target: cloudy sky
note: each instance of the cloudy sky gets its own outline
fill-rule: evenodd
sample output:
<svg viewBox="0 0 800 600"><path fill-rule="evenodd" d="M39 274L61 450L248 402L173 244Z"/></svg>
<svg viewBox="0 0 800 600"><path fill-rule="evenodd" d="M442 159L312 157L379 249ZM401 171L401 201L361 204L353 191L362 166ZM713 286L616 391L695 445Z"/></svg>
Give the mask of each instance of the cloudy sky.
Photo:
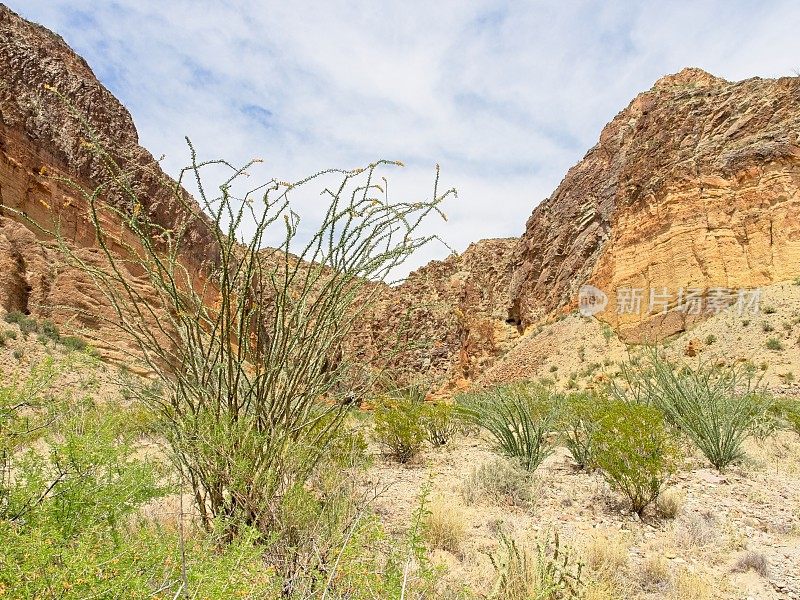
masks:
<svg viewBox="0 0 800 600"><path fill-rule="evenodd" d="M791 75L800 67L800 4L790 1L587 2L411 1L398 2L221 0L5 0L13 10L56 31L89 62L99 79L131 110L142 142L156 157L165 153L164 168L173 175L188 159L182 136L189 135L202 154L242 162L255 155L265 159L268 174L288 181L327 167L354 168L381 157L404 161L408 167L391 175L396 195L429 196L435 163L441 164L443 184L458 188L459 198L447 204L449 222L436 224L442 236L458 251L479 238L519 235L532 208L552 192L566 172L595 143L604 124L659 77L693 65L729 79ZM415 260L416 264L447 253L437 246Z"/></svg>

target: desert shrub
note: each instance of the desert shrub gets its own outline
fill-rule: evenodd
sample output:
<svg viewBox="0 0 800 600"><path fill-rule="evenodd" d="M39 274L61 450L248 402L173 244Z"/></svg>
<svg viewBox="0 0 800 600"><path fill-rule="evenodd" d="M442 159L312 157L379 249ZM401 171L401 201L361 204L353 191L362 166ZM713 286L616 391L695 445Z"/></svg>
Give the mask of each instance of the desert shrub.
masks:
<svg viewBox="0 0 800 600"><path fill-rule="evenodd" d="M733 568L733 571L738 572L754 571L763 577L767 577L769 573L768 563L764 555L760 553L751 551L747 551L738 558Z"/></svg>
<svg viewBox="0 0 800 600"><path fill-rule="evenodd" d="M12 354L13 358L19 361L23 359L25 354L23 349L19 348L18 348L14 350Z"/></svg>
<svg viewBox="0 0 800 600"><path fill-rule="evenodd" d="M573 459L580 468L593 468L592 455L593 451L594 437L601 414L600 410L604 399L592 392L569 393L563 402L560 418L560 426L562 441L569 451Z"/></svg>
<svg viewBox="0 0 800 600"><path fill-rule="evenodd" d="M637 579L641 587L646 591L654 592L664 590L670 582L671 574L668 560L662 554L649 554L640 565L637 571Z"/></svg>
<svg viewBox="0 0 800 600"><path fill-rule="evenodd" d="M516 459L526 469L533 472L546 457L552 453L552 446L549 435L557 425L558 396L549 388L535 383L515 383L461 395L457 399L459 411L466 419L487 430L494 438L497 450L507 457Z"/></svg>
<svg viewBox="0 0 800 600"><path fill-rule="evenodd" d="M425 534L430 547L445 550L457 556L461 556L466 530L466 519L462 509L450 501L446 501L442 498L434 498L429 505L425 520Z"/></svg>
<svg viewBox="0 0 800 600"><path fill-rule="evenodd" d="M667 519L675 519L682 507L684 498L682 494L674 490L668 489L658 495L656 502L656 509L659 515L660 516Z"/></svg>
<svg viewBox="0 0 800 600"><path fill-rule="evenodd" d="M423 422L424 404L412 398L399 399L384 399L374 410L374 432L376 440L383 446L388 455L402 463L406 463L419 453L426 438L426 430Z"/></svg>
<svg viewBox="0 0 800 600"><path fill-rule="evenodd" d="M594 440L594 460L612 487L626 496L635 512L641 515L646 507L657 498L672 473L676 470L679 456L676 442L665 427L663 415L657 408L615 400L605 404Z"/></svg>
<svg viewBox="0 0 800 600"><path fill-rule="evenodd" d="M772 332L774 331L774 327L771 323L767 321L763 321L762 324L762 331L766 333Z"/></svg>
<svg viewBox="0 0 800 600"><path fill-rule="evenodd" d="M50 320L45 320L40 324L39 329L40 333L48 339L55 341L59 341L60 337L60 333L58 327Z"/></svg>
<svg viewBox="0 0 800 600"><path fill-rule="evenodd" d="M708 345L712 345L717 341L717 337L713 334L709 334L705 339L705 344Z"/></svg>
<svg viewBox="0 0 800 600"><path fill-rule="evenodd" d="M774 306L768 305L762 307L762 311L766 314L774 314L778 311L777 310Z"/></svg>
<svg viewBox="0 0 800 600"><path fill-rule="evenodd" d="M581 596L585 586L582 576L582 564L577 561L571 549L561 546L558 533L547 535L527 543L520 544L505 536L501 536L501 550L490 557L497 573L497 580L489 597L504 600L527 600L532 598L543 600L565 600Z"/></svg>
<svg viewBox="0 0 800 600"><path fill-rule="evenodd" d="M19 325L21 323L27 320L28 316L20 311L8 311L4 316L4 320L6 323Z"/></svg>
<svg viewBox="0 0 800 600"><path fill-rule="evenodd" d="M782 342L778 338L770 337L767 341L765 345L767 349L775 351L780 351L784 349Z"/></svg>
<svg viewBox="0 0 800 600"><path fill-rule="evenodd" d="M648 364L640 369L633 369L629 366L623 367L623 382L614 382L611 388L612 394L620 399L652 405L663 411L668 421L691 439L715 467L721 470L743 456L742 444L753 432L755 423L769 411L770 399L762 391L760 382L745 365L722 366L711 363L700 363L696 367L680 366L663 359L655 352L651 352Z"/></svg>
<svg viewBox="0 0 800 600"><path fill-rule="evenodd" d="M248 164L238 168L225 161L201 161L190 144L191 163L175 182L164 181L162 190L174 207L174 218L167 231L147 208L147 200L139 196L138 175L120 166L79 113L73 113L85 127L83 148L102 168L100 188L90 192L77 185L106 267L88 261L69 246L55 223L52 232L69 265L87 273L113 307L112 316L93 315L107 326L117 328L122 347L132 340L139 358L163 382L163 395L148 401L161 417L161 430L184 481L190 485L202 525L209 531L222 522L231 541L240 529L255 528L267 537L280 530L284 496L301 488L313 476L346 415L351 401L371 396L375 380L397 355L403 344L388 344L370 366L356 360L346 344L374 306L379 291L371 282L388 280L408 257L434 237L419 233L451 191L440 193L437 170L430 200L409 202L391 200L381 176L399 163L382 160L352 171L329 169L293 183L273 179L247 190ZM309 194L311 184L319 184L326 202L312 221L302 223L289 199ZM138 270L149 285L146 298L127 282L131 268ZM185 257L195 254L198 238L205 241L203 267L188 266ZM103 225L109 215L127 226L122 238ZM196 192L192 198L181 186L188 179ZM208 184L209 167L221 180ZM406 339L401 325L396 339Z"/></svg>
<svg viewBox="0 0 800 600"><path fill-rule="evenodd" d="M775 402L770 409L772 413L783 427L794 431L800 435L800 400L793 398L786 398Z"/></svg>
<svg viewBox="0 0 800 600"><path fill-rule="evenodd" d="M422 424L425 430L427 440L435 447L445 446L459 429L459 421L454 406L443 403L432 403L423 405L421 417Z"/></svg>
<svg viewBox="0 0 800 600"><path fill-rule="evenodd" d="M75 336L65 336L60 339L60 343L68 349L76 351L83 351L87 349L87 342L82 338Z"/></svg>
<svg viewBox="0 0 800 600"><path fill-rule="evenodd" d="M498 458L473 468L461 486L461 494L467 504L472 504L481 498L487 498L498 504L530 508L535 505L537 497L536 481L530 472L522 468L513 460Z"/></svg>
<svg viewBox="0 0 800 600"><path fill-rule="evenodd" d="M621 532L612 530L595 530L588 534L582 548L581 554L585 565L590 571L604 579L610 579L627 567L629 559L629 542Z"/></svg>

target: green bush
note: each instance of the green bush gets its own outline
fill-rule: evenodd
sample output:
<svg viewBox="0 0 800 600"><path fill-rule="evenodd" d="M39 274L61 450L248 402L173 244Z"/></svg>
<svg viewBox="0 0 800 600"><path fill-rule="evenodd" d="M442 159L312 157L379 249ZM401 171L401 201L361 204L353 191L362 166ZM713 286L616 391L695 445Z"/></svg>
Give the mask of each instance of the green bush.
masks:
<svg viewBox="0 0 800 600"><path fill-rule="evenodd" d="M602 399L596 394L588 392L576 392L568 395L564 400L560 421L562 441L567 448L578 467L582 469L594 467L593 456L594 437L597 430L600 416L599 410Z"/></svg>
<svg viewBox="0 0 800 600"><path fill-rule="evenodd" d="M679 456L677 444L665 427L663 414L653 407L616 400L609 400L603 407L599 426L594 436L594 460L612 487L626 496L635 512L641 516L647 506L657 498L672 473L676 472Z"/></svg>
<svg viewBox="0 0 800 600"><path fill-rule="evenodd" d="M549 388L535 383L516 383L465 394L457 398L459 411L467 420L485 429L494 437L497 450L507 457L517 459L524 468L530 471L535 470L548 455L552 454L552 445L549 436L557 424L558 396Z"/></svg>
<svg viewBox="0 0 800 600"><path fill-rule="evenodd" d="M615 382L610 389L617 398L653 405L664 413L669 423L688 436L719 471L743 457L742 443L753 432L756 425L769 410L769 397L762 393L760 383L746 365L721 366L710 363L702 363L693 368L674 364L663 359L653 351L648 363L640 369L634 369L629 366L623 368L622 384Z"/></svg>
<svg viewBox="0 0 800 600"><path fill-rule="evenodd" d="M422 423L426 433L426 438L434 447L438 447L446 445L458 430L459 424L454 406L443 403L431 403L423 406L421 417Z"/></svg>
<svg viewBox="0 0 800 600"><path fill-rule="evenodd" d="M406 463L419 453L426 438L426 431L423 421L424 404L413 399L404 398L400 399L384 399L374 410L374 432L376 440L384 447L388 455L402 463Z"/></svg>
<svg viewBox="0 0 800 600"><path fill-rule="evenodd" d="M712 334L710 334L706 337L705 341L706 345L710 345L714 344L717 340L716 336Z"/></svg>

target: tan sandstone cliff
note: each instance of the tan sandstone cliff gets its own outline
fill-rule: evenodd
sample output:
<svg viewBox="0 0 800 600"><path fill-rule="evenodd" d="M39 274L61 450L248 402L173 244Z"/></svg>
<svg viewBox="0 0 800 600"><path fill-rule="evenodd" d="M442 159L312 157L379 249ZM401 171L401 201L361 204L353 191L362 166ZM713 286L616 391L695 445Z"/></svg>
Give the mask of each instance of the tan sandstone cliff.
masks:
<svg viewBox="0 0 800 600"><path fill-rule="evenodd" d="M729 82L697 69L687 69L659 80L652 89L639 95L602 130L599 143L568 173L553 195L534 210L516 252L512 289L512 314L526 327L553 312L575 309L580 285L591 283L609 296L608 308L597 317L614 325L627 340L661 339L705 317L708 301L698 315L695 308L663 315L649 314L649 290L654 289L654 313L661 310L669 295L673 309L684 289L684 299L690 289L719 294L718 287L735 291L785 280L800 274L800 161L800 77ZM633 290L642 290L642 311L618 313L618 291L633 298Z"/></svg>

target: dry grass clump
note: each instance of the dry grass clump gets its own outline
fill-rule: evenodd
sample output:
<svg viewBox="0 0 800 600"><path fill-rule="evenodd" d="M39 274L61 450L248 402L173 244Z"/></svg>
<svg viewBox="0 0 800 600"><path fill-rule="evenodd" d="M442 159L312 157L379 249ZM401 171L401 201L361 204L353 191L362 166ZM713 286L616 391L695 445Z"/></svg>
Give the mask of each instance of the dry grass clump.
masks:
<svg viewBox="0 0 800 600"><path fill-rule="evenodd" d="M668 561L661 555L651 555L646 556L644 561L639 567L636 574L638 582L643 590L650 592L662 591L668 587L671 579L671 573Z"/></svg>
<svg viewBox="0 0 800 600"><path fill-rule="evenodd" d="M521 507L530 509L535 505L538 494L538 480L527 471L518 466L512 461L499 458L473 469L461 486L461 494L466 504L474 504L484 497L494 503Z"/></svg>
<svg viewBox="0 0 800 600"><path fill-rule="evenodd" d="M715 516L711 513L690 513L692 514L683 515L677 520L677 524L675 532L675 537L677 545L683 548L701 548L718 542L720 537L720 532L719 525Z"/></svg>
<svg viewBox="0 0 800 600"><path fill-rule="evenodd" d="M698 574L683 569L674 576L670 597L673 600L711 600L712 596L711 591L711 584Z"/></svg>
<svg viewBox="0 0 800 600"><path fill-rule="evenodd" d="M660 494L656 500L656 510L660 517L667 519L675 519L679 513L683 505L684 497L680 491L672 489L667 489Z"/></svg>
<svg viewBox="0 0 800 600"><path fill-rule="evenodd" d="M744 572L752 570L763 577L767 577L769 572L767 560L763 554L751 551L748 551L738 558L732 570L735 572Z"/></svg>
<svg viewBox="0 0 800 600"><path fill-rule="evenodd" d="M424 521L427 541L432 548L444 550L459 557L463 556L463 546L466 530L466 520L463 509L452 499L446 500L438 496L432 500Z"/></svg>
<svg viewBox="0 0 800 600"><path fill-rule="evenodd" d="M582 549L582 558L587 568L596 575L602 578L612 578L627 568L629 557L629 545L625 535L617 531L603 530L598 530L591 533L587 538Z"/></svg>

